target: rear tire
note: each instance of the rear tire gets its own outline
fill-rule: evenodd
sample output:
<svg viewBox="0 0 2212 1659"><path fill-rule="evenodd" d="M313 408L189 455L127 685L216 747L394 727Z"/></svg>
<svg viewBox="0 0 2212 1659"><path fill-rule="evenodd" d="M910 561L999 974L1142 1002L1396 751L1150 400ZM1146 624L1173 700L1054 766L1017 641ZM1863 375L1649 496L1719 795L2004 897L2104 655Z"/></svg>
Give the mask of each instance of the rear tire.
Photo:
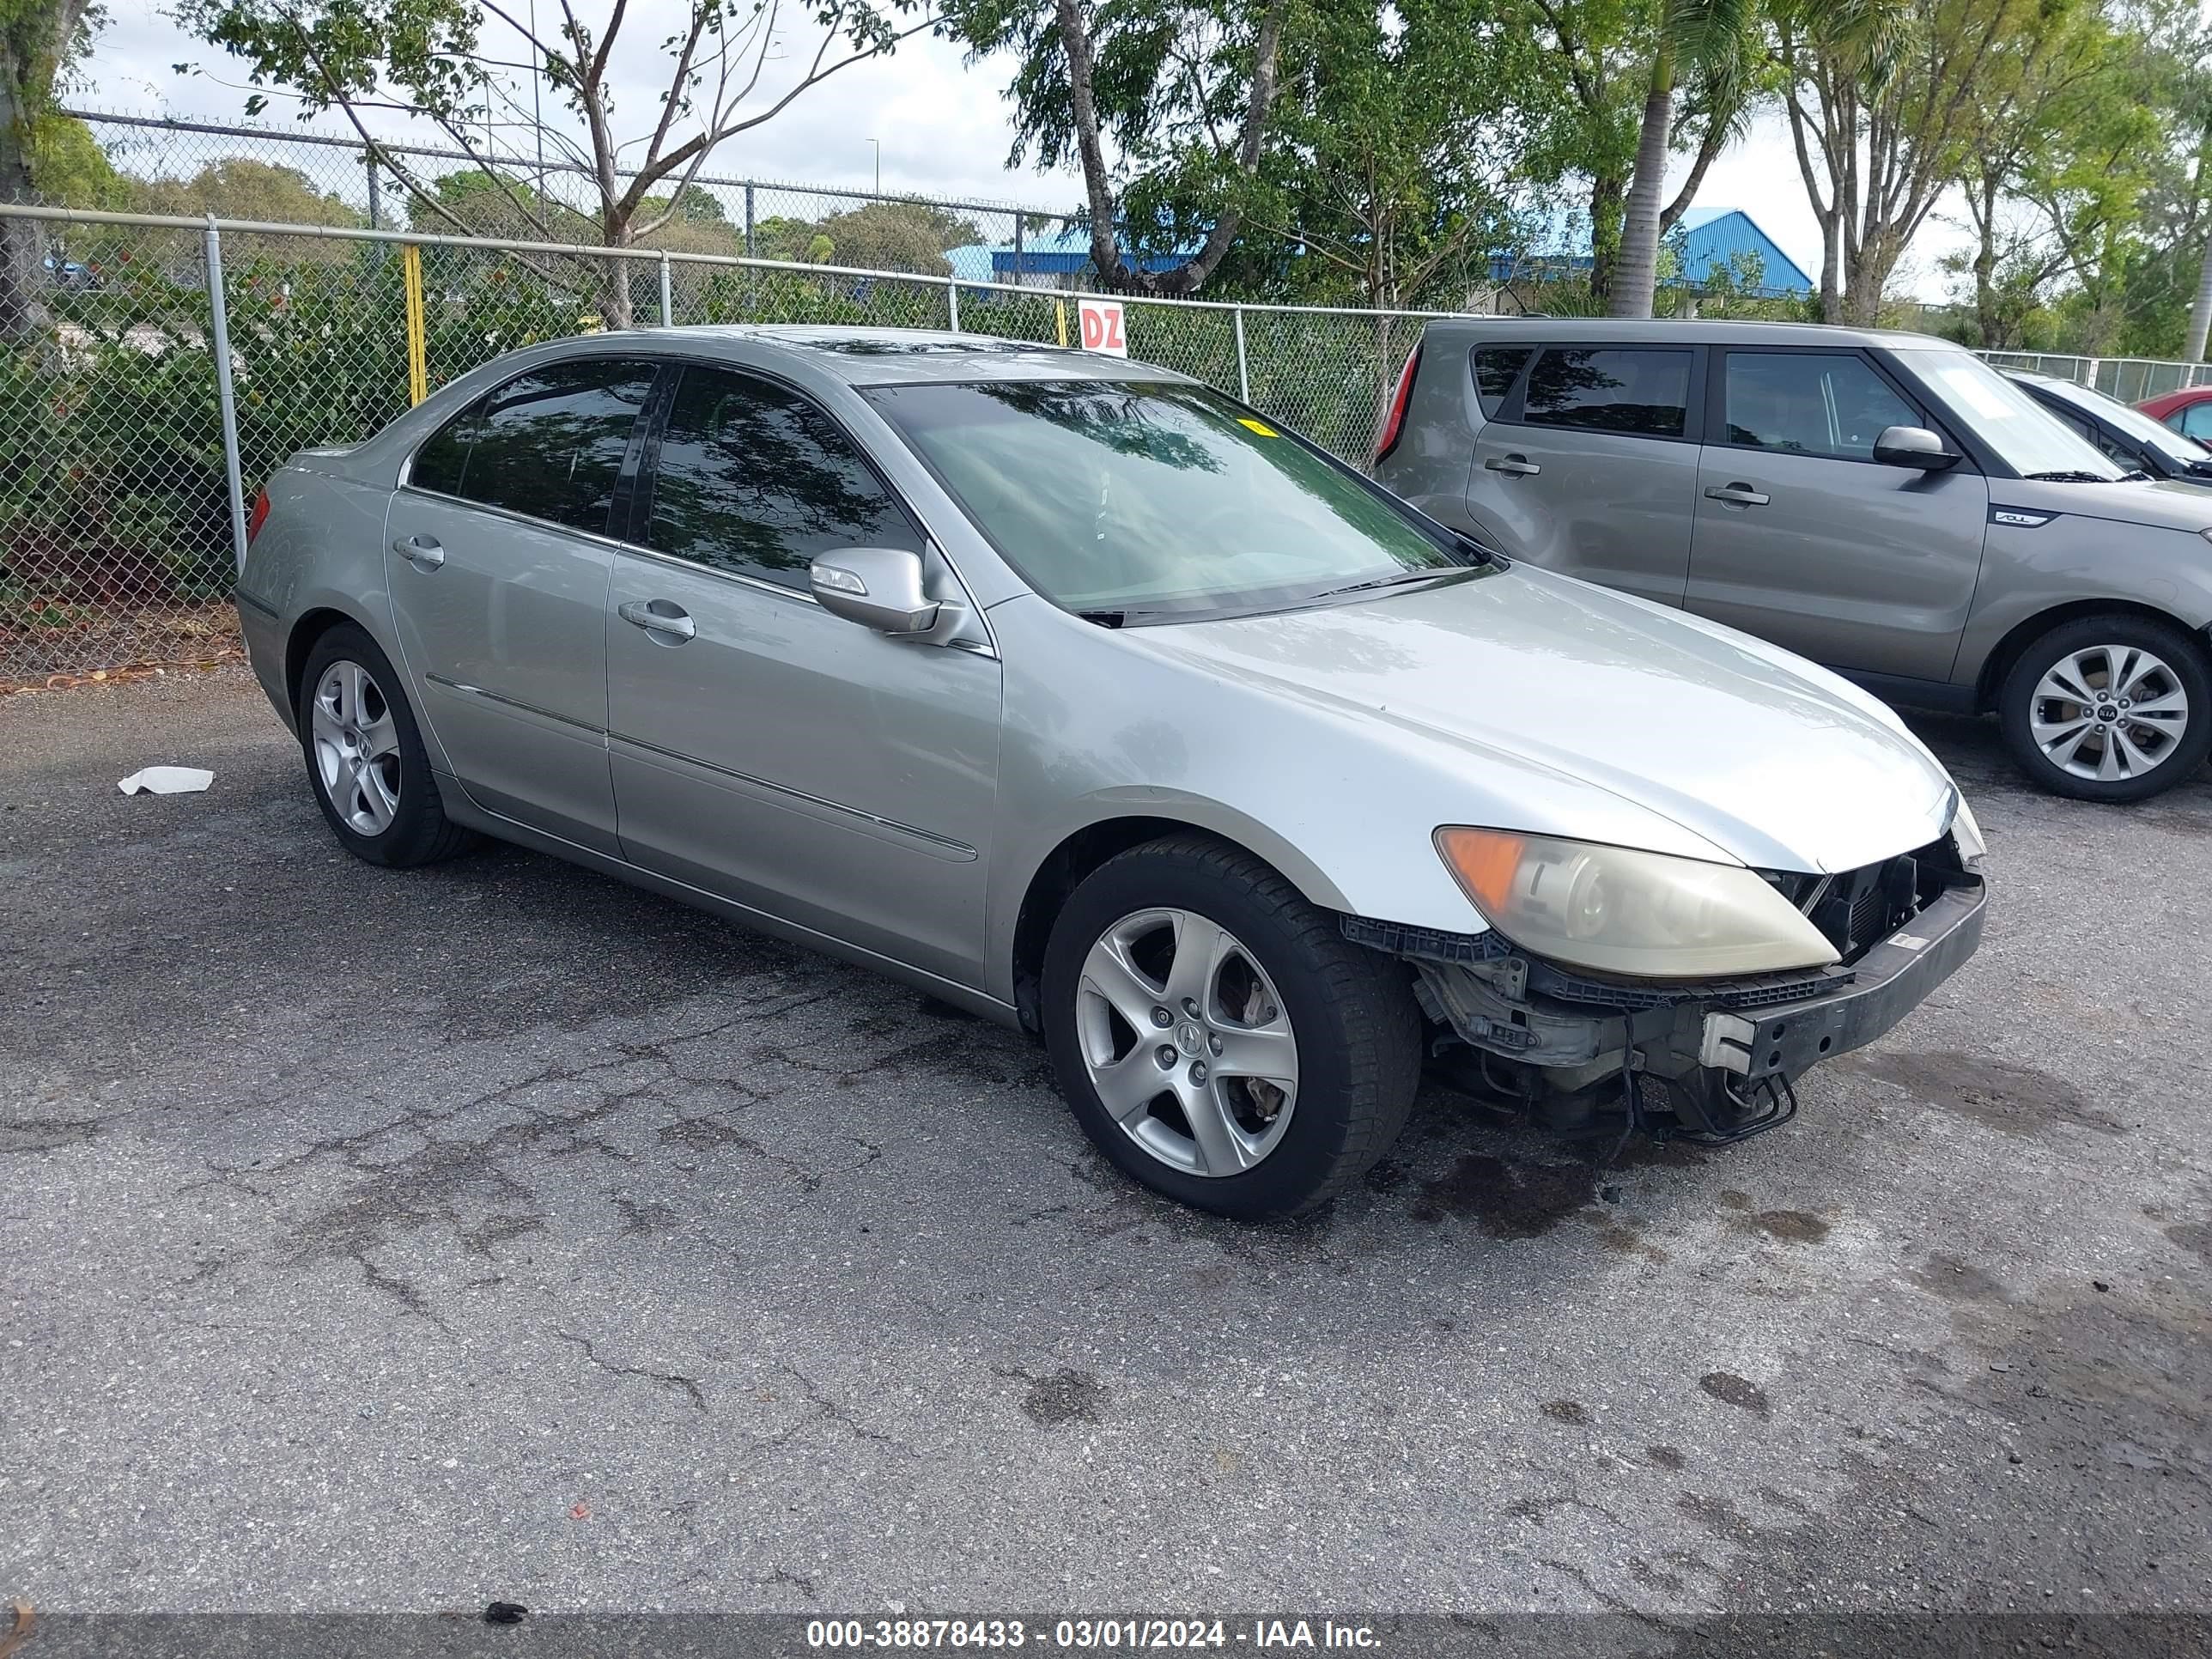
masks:
<svg viewBox="0 0 2212 1659"><path fill-rule="evenodd" d="M1109 860L1075 889L1055 921L1042 968L1043 1025L1056 1079L1083 1127L1101 1152L1134 1180L1185 1204L1243 1220L1303 1214L1332 1200L1380 1159L1401 1131L1419 1081L1423 1027L1401 965L1345 939L1335 917L1312 906L1279 874L1247 852L1191 835L1154 841Z"/></svg>
<svg viewBox="0 0 2212 1659"><path fill-rule="evenodd" d="M2113 611L2064 623L2036 639L2016 659L1999 690L1998 712L2005 740L2021 769L2046 791L2075 799L2115 804L2138 801L2162 793L2193 776L2212 747L2212 676L2203 647L2179 627Z"/></svg>
<svg viewBox="0 0 2212 1659"><path fill-rule="evenodd" d="M447 860L474 847L479 837L447 818L415 718L391 661L363 629L343 623L325 632L311 648L301 678L296 722L312 787L326 821L345 849L366 862L388 867L412 867Z"/></svg>

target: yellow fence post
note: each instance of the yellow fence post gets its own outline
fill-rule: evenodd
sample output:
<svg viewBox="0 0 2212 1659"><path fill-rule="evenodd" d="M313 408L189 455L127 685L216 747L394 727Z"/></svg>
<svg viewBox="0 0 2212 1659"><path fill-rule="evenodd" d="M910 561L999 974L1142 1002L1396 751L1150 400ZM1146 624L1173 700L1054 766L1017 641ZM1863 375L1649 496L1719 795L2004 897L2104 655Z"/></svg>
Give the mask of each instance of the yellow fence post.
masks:
<svg viewBox="0 0 2212 1659"><path fill-rule="evenodd" d="M1068 343L1066 307L1064 301L1056 301L1056 324L1059 345L1064 349Z"/></svg>
<svg viewBox="0 0 2212 1659"><path fill-rule="evenodd" d="M427 340L420 251L419 245L410 243L403 245L403 272L408 362L410 405L421 404L427 397Z"/></svg>

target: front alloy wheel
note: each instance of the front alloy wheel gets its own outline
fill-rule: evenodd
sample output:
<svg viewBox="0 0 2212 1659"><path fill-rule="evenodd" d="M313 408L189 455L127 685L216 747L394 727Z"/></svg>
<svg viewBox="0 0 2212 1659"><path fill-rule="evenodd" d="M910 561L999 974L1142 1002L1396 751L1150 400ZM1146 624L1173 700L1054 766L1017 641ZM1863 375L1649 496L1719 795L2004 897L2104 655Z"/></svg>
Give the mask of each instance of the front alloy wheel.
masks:
<svg viewBox="0 0 2212 1659"><path fill-rule="evenodd" d="M2142 800L2183 781L2203 763L2212 743L2212 674L2203 642L2170 624L2133 614L2113 612L2081 617L2057 626L2029 645L2014 662L1999 693L1998 709L2006 739L2017 762L2045 789L2079 799L2118 803Z"/></svg>
<svg viewBox="0 0 2212 1659"><path fill-rule="evenodd" d="M1084 1063L1099 1100L1123 1132L1149 1155L1178 1171L1210 1179L1243 1173L1273 1152L1291 1121L1298 1086L1298 1043L1280 995L1249 951L1231 933L1193 911L1159 907L1135 912L1111 924L1091 947L1082 968L1077 1018Z"/></svg>
<svg viewBox="0 0 2212 1659"><path fill-rule="evenodd" d="M2191 712L2187 690L2170 665L2149 650L2109 642L2070 652L2046 668L2036 688L2030 717L2032 734L2052 764L2075 777L2112 783L2140 777L2170 757L2188 730Z"/></svg>
<svg viewBox="0 0 2212 1659"><path fill-rule="evenodd" d="M1244 1220L1305 1213L1345 1190L1382 1156L1402 1127L1419 1078L1423 1030L1404 964L1347 941L1338 916L1313 906L1285 877L1248 852L1193 832L1168 836L1114 855L1085 878L1058 908L1040 967L1039 1011L1058 1085L1093 1145L1127 1176L1182 1202Z"/></svg>

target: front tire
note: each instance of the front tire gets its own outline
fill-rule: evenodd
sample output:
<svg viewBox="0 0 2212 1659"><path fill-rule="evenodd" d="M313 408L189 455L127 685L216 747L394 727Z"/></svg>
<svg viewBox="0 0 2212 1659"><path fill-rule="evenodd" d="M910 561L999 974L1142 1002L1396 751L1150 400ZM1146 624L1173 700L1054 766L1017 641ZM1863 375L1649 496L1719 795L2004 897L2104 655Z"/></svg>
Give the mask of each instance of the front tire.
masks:
<svg viewBox="0 0 2212 1659"><path fill-rule="evenodd" d="M477 836L447 819L415 718L391 661L364 629L343 623L322 634L311 649L301 678L297 725L312 787L327 823L346 849L368 863L390 867L412 867L449 859L475 845Z"/></svg>
<svg viewBox="0 0 2212 1659"><path fill-rule="evenodd" d="M1059 1086L1091 1141L1126 1174L1174 1200L1239 1219L1259 1220L1304 1213L1337 1195L1380 1159L1402 1128L1420 1077L1421 1022L1401 967L1345 939L1334 918L1312 906L1274 870L1242 850L1195 835L1157 840L1110 859L1076 888L1054 923L1042 975L1045 1036Z"/></svg>
<svg viewBox="0 0 2212 1659"><path fill-rule="evenodd" d="M2004 737L2018 764L2038 784L2052 793L2113 804L2139 801L2172 787L2194 774L2212 748L2212 677L2199 644L2176 627L2117 611L2061 623L2033 642L2013 665L2001 688L1998 709Z"/></svg>

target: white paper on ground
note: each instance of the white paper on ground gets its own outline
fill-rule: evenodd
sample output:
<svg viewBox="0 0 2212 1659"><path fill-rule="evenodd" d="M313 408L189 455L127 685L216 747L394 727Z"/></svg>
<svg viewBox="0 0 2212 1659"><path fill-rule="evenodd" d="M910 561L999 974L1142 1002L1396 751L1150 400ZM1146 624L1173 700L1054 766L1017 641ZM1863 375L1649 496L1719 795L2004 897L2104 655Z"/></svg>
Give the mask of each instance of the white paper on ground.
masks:
<svg viewBox="0 0 2212 1659"><path fill-rule="evenodd" d="M127 795L146 793L166 794L205 791L211 784L214 775L210 770L196 768L175 766L151 766L120 781L118 787Z"/></svg>

